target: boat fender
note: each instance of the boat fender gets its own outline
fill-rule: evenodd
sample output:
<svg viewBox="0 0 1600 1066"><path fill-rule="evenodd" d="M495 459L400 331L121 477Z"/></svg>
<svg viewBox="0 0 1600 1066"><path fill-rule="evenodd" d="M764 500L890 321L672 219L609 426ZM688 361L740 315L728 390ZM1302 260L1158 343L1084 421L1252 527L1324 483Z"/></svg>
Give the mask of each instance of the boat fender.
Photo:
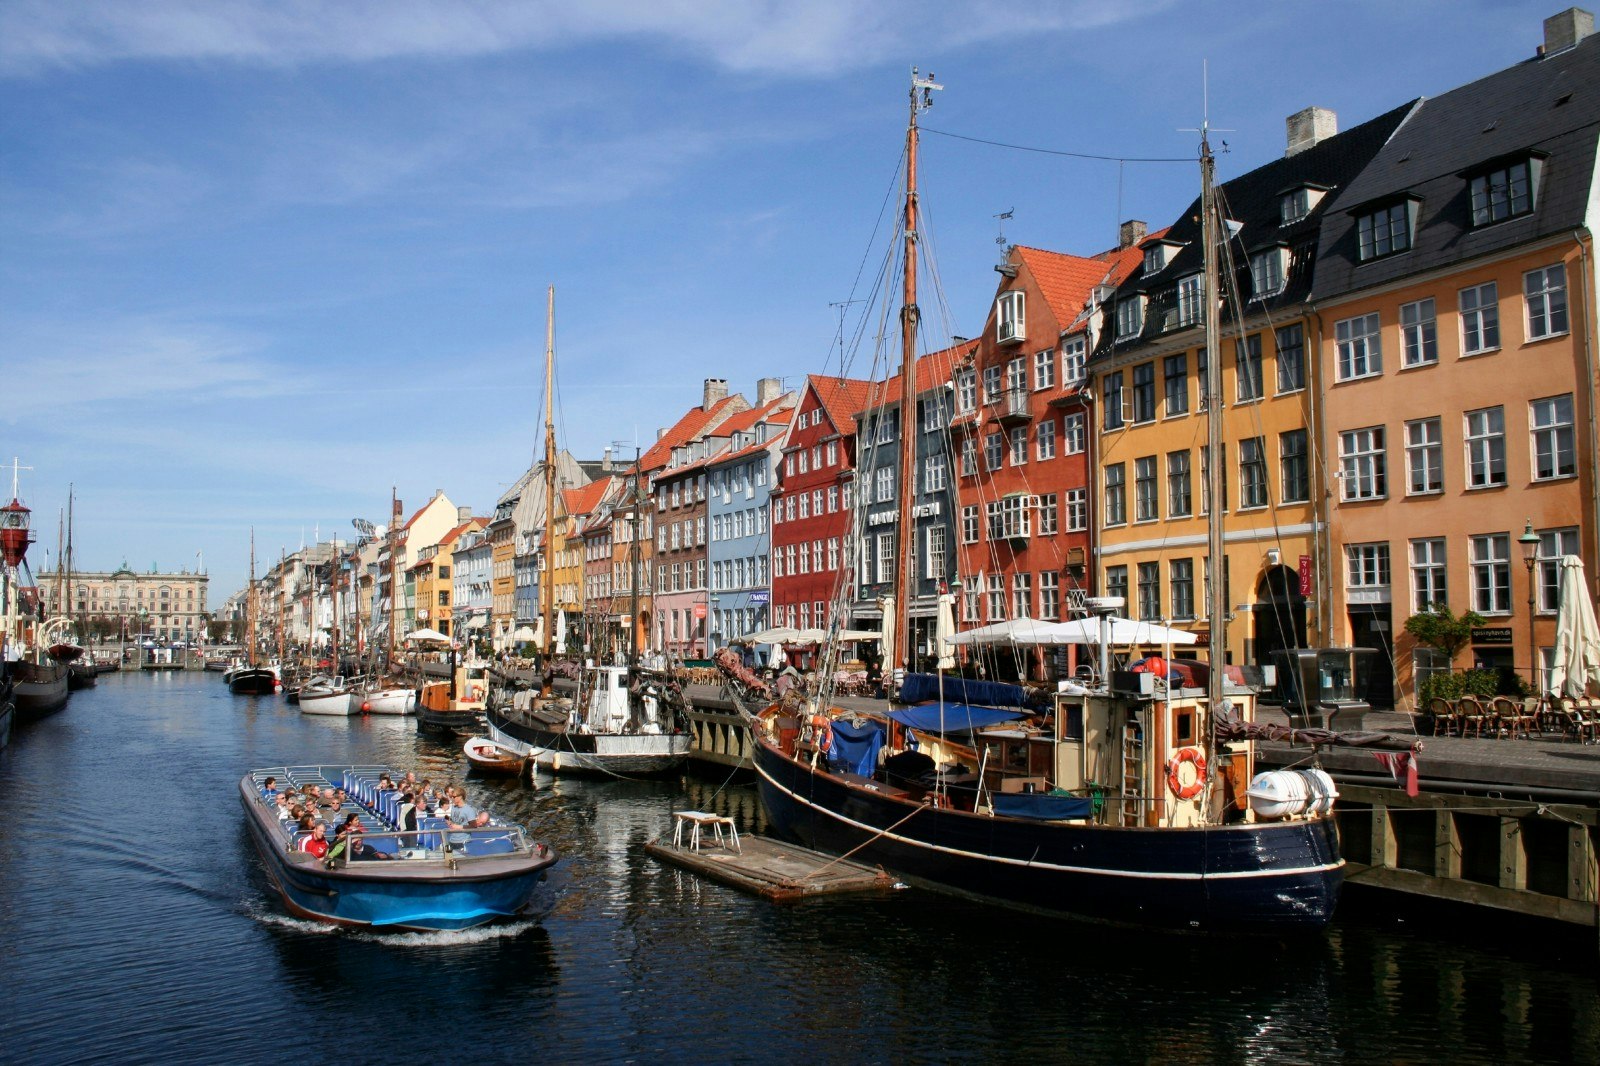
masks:
<svg viewBox="0 0 1600 1066"><path fill-rule="evenodd" d="M367 713L371 711L370 702L363 702L360 709L363 713Z"/></svg>
<svg viewBox="0 0 1600 1066"><path fill-rule="evenodd" d="M1180 800L1192 799L1203 790L1206 774L1206 761L1203 754L1196 748L1181 748L1166 764L1167 785L1170 791ZM1182 783L1179 770L1184 763L1193 763L1195 775L1193 781L1186 785Z"/></svg>
<svg viewBox="0 0 1600 1066"><path fill-rule="evenodd" d="M812 715L811 722L814 733L814 739L818 750L825 753L830 750L832 737L831 719L827 716L822 714Z"/></svg>

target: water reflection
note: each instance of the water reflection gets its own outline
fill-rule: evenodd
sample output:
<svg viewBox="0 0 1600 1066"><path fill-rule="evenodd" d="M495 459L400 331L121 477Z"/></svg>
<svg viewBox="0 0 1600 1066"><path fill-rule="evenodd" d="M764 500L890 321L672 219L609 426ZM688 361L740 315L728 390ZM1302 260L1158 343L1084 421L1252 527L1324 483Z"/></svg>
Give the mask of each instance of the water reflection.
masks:
<svg viewBox="0 0 1600 1066"><path fill-rule="evenodd" d="M745 834L763 827L755 787L720 770L656 782L540 776L532 789L513 779L468 779L458 744L417 736L411 719L307 717L278 699L230 697L215 675L130 675L109 675L60 714L21 731L0 762L8 815L0 824L0 977L9 993L6 1059L35 1062L90 1058L151 1061L203 1046L204 1057L256 1062L284 1054L284 1040L303 1032L349 1034L336 1044L342 1062L407 1056L507 1059L888 1060L1297 1061L1593 1061L1600 1036L1591 936L1544 937L1525 945L1485 942L1482 926L1399 923L1387 907L1346 909L1325 939L1279 944L1141 935L1019 915L913 891L775 906L651 860L640 845L671 830L671 810L693 808L733 816ZM542 919L456 934L379 934L334 930L288 917L268 882L238 811L237 778L250 766L339 761L380 762L467 787L475 802L527 824L564 855L539 897L550 909ZM64 1043L61 1018L94 1020ZM224 989L227 1011L204 1012Z"/></svg>

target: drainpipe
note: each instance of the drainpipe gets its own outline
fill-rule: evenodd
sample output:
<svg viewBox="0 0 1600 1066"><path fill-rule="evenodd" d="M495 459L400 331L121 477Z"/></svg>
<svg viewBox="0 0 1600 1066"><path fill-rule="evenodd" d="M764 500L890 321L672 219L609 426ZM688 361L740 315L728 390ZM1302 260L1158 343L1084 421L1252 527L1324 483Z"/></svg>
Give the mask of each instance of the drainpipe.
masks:
<svg viewBox="0 0 1600 1066"><path fill-rule="evenodd" d="M1597 437L1596 388L1596 372L1591 339L1594 333L1593 303L1595 292L1591 279L1589 251L1585 244L1586 229L1574 229L1573 235L1581 263L1584 316L1582 343L1583 347L1584 389L1586 393L1590 482L1591 543L1596 545L1594 556L1589 562L1592 580L1600 579L1600 483L1600 441Z"/></svg>

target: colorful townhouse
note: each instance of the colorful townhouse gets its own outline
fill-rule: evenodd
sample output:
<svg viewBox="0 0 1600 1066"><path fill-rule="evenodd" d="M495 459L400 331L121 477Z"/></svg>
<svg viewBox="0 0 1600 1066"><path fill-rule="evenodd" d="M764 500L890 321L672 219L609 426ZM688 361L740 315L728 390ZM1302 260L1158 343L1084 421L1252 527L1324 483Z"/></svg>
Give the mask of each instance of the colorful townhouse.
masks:
<svg viewBox="0 0 1600 1066"><path fill-rule="evenodd" d="M1096 256L1081 257L1022 246L1011 246L996 271L1002 276L982 334L970 356L953 373L955 468L959 581L958 626L966 628L1024 617L1053 621L1066 619L1070 598L1089 587L1091 394L1086 387L1086 361L1094 343L1096 301L1112 290L1141 259L1135 243L1146 235L1142 222L1123 224L1119 247Z"/></svg>
<svg viewBox="0 0 1600 1066"><path fill-rule="evenodd" d="M548 635L553 648L567 649L580 638L585 617L586 576L582 530L589 517L607 503L618 490L622 480L614 475L606 475L580 487L558 491L558 508L555 524L541 543L541 550L552 553L551 584L555 599L552 608L552 625L555 631ZM566 636L569 640L558 644L557 636ZM540 600L540 625L544 602ZM552 594L542 589L541 596ZM539 633L541 644L545 634Z"/></svg>
<svg viewBox="0 0 1600 1066"><path fill-rule="evenodd" d="M933 636L939 596L948 593L956 578L955 521L957 502L951 427L953 412L952 377L957 367L969 364L979 342L965 341L946 349L917 358L915 371L912 470L909 481L901 475L903 378L900 373L874 385L867 407L855 413L858 499L855 511L856 580L850 614L850 629L884 631L891 625L884 612L899 569L901 578L911 578L903 594L909 599L907 640L913 669L921 669L917 660L933 653ZM912 492L910 538L900 536L900 494ZM907 610L907 604L894 604L894 611ZM817 498L813 489L812 512L816 512Z"/></svg>
<svg viewBox="0 0 1600 1066"><path fill-rule="evenodd" d="M1430 668L1480 666L1513 672L1526 682L1547 670L1554 638L1559 557L1582 557L1591 578L1597 573L1596 316L1594 312L1597 136L1600 132L1600 45L1590 12L1571 9L1546 21L1540 54L1473 83L1416 102L1370 164L1351 181L1321 229L1314 297L1322 328L1311 335L1324 382L1325 453L1334 468L1329 542L1336 562L1326 620L1332 640L1380 649L1372 702L1414 704L1416 676ZM1408 617L1439 604L1485 617L1455 664L1405 634Z"/></svg>
<svg viewBox="0 0 1600 1066"><path fill-rule="evenodd" d="M1314 376L1319 322L1327 313L1310 302L1320 230L1347 199L1347 188L1407 117L1407 105L1339 134L1333 113L1311 107L1289 118L1286 155L1217 186L1219 209L1228 221L1219 252L1222 396L1207 398L1202 244L1199 199L1168 229L1141 242L1142 259L1104 303L1088 369L1097 421L1094 460L1097 592L1126 599L1126 615L1192 631L1203 645L1210 634L1207 465L1208 404L1223 404L1222 495L1224 600L1234 618L1226 633L1227 658L1233 663L1274 664L1274 651L1329 642L1327 628L1316 624L1311 602L1326 597L1327 552L1319 546L1321 493L1316 412L1321 384Z"/></svg>
<svg viewBox="0 0 1600 1066"><path fill-rule="evenodd" d="M457 643L464 643L480 636L487 637L491 627L492 599L492 546L483 527L468 530L459 536L452 554L452 574L453 596L452 619L455 632L450 635Z"/></svg>
<svg viewBox="0 0 1600 1066"><path fill-rule="evenodd" d="M771 492L780 450L792 419L797 396L789 392L766 400L765 381L758 385L758 407L730 418L718 432L727 437L726 447L706 461L709 595L709 644L712 651L739 636L769 627L771 538L769 524Z"/></svg>
<svg viewBox="0 0 1600 1066"><path fill-rule="evenodd" d="M855 414L873 403L874 384L865 380L811 374L801 395L781 450L771 501L771 624L802 629L827 628L832 620L829 604L835 602L849 579L853 560L848 558L857 443Z"/></svg>
<svg viewBox="0 0 1600 1066"><path fill-rule="evenodd" d="M448 637L456 636L453 626L455 594L453 571L453 557L455 549L465 534L482 530L486 524L486 519L472 517L468 508L461 508L461 522L442 536L437 544L424 548L418 562L412 565L417 594L417 619L421 626L432 628Z"/></svg>

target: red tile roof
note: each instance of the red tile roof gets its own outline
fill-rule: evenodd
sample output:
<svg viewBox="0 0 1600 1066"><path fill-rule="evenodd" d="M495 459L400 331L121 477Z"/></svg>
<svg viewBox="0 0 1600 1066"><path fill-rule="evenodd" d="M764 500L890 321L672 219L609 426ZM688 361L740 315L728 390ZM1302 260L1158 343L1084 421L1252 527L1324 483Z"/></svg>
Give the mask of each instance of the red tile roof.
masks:
<svg viewBox="0 0 1600 1066"><path fill-rule="evenodd" d="M1142 260L1142 250L1136 246L1111 250L1092 257L1082 257L1018 245L1015 250L1021 262L1025 264L1058 322L1065 327L1073 322L1086 304L1093 288L1101 283L1116 285ZM1159 238L1166 230L1148 235L1147 240Z"/></svg>
<svg viewBox="0 0 1600 1066"><path fill-rule="evenodd" d="M812 374L808 376L808 384L816 393L821 405L840 434L848 436L855 432L855 413L865 409L869 404L877 383L864 379L854 379Z"/></svg>
<svg viewBox="0 0 1600 1066"><path fill-rule="evenodd" d="M916 390L918 395L950 381L956 366L975 352L980 342L976 340L965 340L954 346L918 357L916 364L917 379ZM897 373L884 381L873 393L868 403L859 408L857 413L873 406L879 406L898 402L901 395L901 375Z"/></svg>
<svg viewBox="0 0 1600 1066"><path fill-rule="evenodd" d="M714 424L718 416L725 413L728 407L743 400L736 394L719 400L709 409L698 407L692 408L684 415L641 455L638 466L641 471L648 473L665 467L671 456L673 449L689 442L702 433L707 426Z"/></svg>
<svg viewBox="0 0 1600 1066"><path fill-rule="evenodd" d="M439 541L440 547L451 544L459 537L473 528L476 523L487 523L487 519L474 517L467 522L459 524L444 535Z"/></svg>
<svg viewBox="0 0 1600 1066"><path fill-rule="evenodd" d="M601 502L614 481L614 477L605 477L575 488L563 489L561 494L566 515L586 515L592 512Z"/></svg>

